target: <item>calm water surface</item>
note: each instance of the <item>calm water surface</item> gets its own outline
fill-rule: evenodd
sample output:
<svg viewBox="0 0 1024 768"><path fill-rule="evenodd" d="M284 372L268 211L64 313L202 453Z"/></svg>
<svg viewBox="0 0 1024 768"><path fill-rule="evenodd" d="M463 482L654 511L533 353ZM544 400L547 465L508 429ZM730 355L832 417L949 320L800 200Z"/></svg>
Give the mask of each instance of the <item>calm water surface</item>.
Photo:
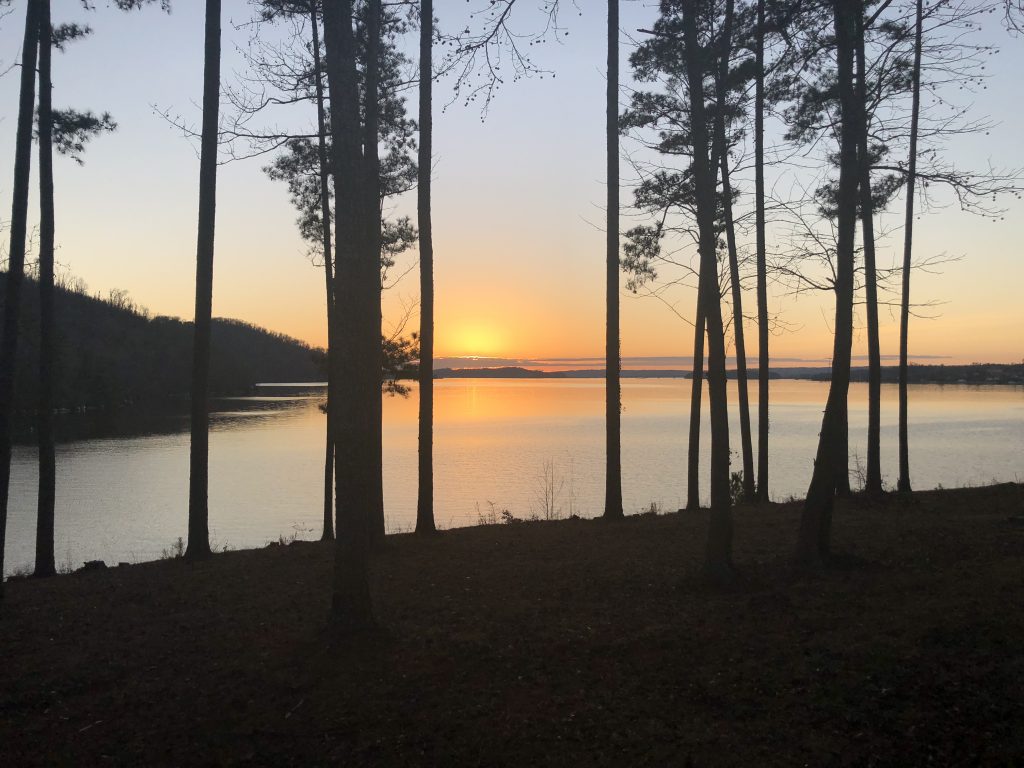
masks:
<svg viewBox="0 0 1024 768"><path fill-rule="evenodd" d="M474 525L492 510L508 510L518 518L543 514L542 493L546 464L554 472L561 514L598 515L603 506L603 380L444 380L436 382L435 471L436 517L440 527ZM210 525L213 544L235 548L260 546L280 537L319 538L321 524L324 415L319 411L320 393L223 400L213 417L210 450ZM156 558L186 531L189 445L187 433L77 441L58 446L57 564L78 567L83 560L140 561ZM1024 479L1024 387L975 387L950 385L911 387L911 475L917 489ZM685 459L690 381L626 379L623 383L622 451L624 504L628 513L646 510L652 504L671 511L685 500ZM781 380L772 382L770 489L773 500L803 495L808 485L827 383ZM416 517L416 390L407 398L384 398L384 478L388 530L394 532L410 530ZM15 448L6 560L8 572L33 562L37 476L35 450L26 446ZM896 473L896 387L883 385L882 458L885 483L893 486ZM850 454L865 457L866 384L853 384L850 396ZM706 501L709 437L704 437L701 473L703 497ZM733 465L739 469L738 421L732 420ZM756 386L751 409L756 442ZM737 402L733 385L729 403Z"/></svg>

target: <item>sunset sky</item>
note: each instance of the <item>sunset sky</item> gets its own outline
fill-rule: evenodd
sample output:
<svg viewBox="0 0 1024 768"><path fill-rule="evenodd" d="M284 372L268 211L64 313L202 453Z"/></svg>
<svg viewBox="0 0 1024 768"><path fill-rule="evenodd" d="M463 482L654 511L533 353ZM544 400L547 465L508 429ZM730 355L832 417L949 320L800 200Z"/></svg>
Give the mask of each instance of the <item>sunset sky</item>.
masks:
<svg viewBox="0 0 1024 768"><path fill-rule="evenodd" d="M473 355L516 359L601 357L604 341L604 101L605 13L603 3L581 2L561 19L570 34L537 50L536 61L558 75L526 79L503 89L483 122L478 107L454 104L442 111L451 88L445 81L436 86L434 210L438 357ZM194 290L198 160L194 146L155 112L167 109L197 124L202 72L202 2L177 0L170 16L154 8L126 15L104 6L89 14L71 2L55 4L55 21L88 21L96 34L55 57L55 105L111 111L120 129L93 142L81 167L62 157L56 164L58 262L100 294L121 287L154 313L191 317ZM915 275L914 297L945 302L911 327L911 353L957 361L1020 361L1024 356L1024 253L1024 204L1011 197L1004 220L994 222L961 213L953 206L922 217L917 224L916 254L963 257L937 274ZM224 164L219 175L214 314L246 320L321 345L326 340L322 273L306 257L284 186L261 173L269 158ZM990 59L988 87L974 96L975 113L997 122L988 135L959 138L948 149L963 167L1024 166L1018 74L1024 70L1024 40L1007 37L994 17L980 39L998 42L1003 51ZM773 356L827 361L831 351L831 296L791 293L777 286L770 305L785 327L773 340ZM623 294L622 351L625 357L687 356L692 350L692 329L661 301ZM0 77L0 218L8 218L18 79L16 70ZM224 79L240 68L249 30L233 27L250 19L252 8L240 0L224 0ZM10 65L19 49L24 2L15 2L14 13L0 20L0 72ZM417 299L418 285L414 270L385 294L386 327ZM624 62L635 30L652 23L654 3L626 2L622 14ZM464 24L466 11L485 2L436 4L442 29ZM898 318L886 310L882 317L882 354L896 354ZM526 32L540 19L536 0L525 0L516 25ZM879 244L882 265L900 258L901 233ZM669 300L686 318L692 313L693 291L670 291ZM396 202L395 211L415 215L414 197ZM865 352L865 334L857 331L854 354ZM623 231L641 221L624 209ZM754 292L746 293L748 315L754 312ZM314 113L307 110L296 123L309 123ZM632 174L623 162L624 185ZM624 205L633 197L624 187Z"/></svg>

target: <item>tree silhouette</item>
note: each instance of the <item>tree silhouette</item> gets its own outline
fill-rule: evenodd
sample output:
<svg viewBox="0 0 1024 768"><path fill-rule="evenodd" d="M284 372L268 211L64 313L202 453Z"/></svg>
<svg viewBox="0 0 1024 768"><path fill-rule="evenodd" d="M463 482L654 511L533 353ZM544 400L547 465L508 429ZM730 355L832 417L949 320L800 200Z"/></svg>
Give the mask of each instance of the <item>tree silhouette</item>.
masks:
<svg viewBox="0 0 1024 768"><path fill-rule="evenodd" d="M716 304L720 319L722 291L717 265L720 237L725 234L727 252L735 268L732 278L734 303L739 289L737 251L731 205L733 193L729 182L729 162L722 157L730 150L725 126L735 118L738 107L727 98L741 76L721 60L732 53L732 6L704 3L696 10L699 51L693 61L687 48L681 3L663 5L661 17L649 33L653 38L641 44L631 58L636 78L649 81L663 80L662 92L636 92L623 119L624 127L655 129L657 138L646 145L665 157L689 157L691 166L683 172L641 169L642 179L635 192L635 206L658 216L655 226L640 226L629 231L624 266L633 276L628 285L634 288L656 278L655 262L680 267L698 276L688 445L687 510L699 508L699 456L701 403L705 373L705 335L708 342L708 369L712 366L715 344L711 343L714 321L709 315L709 304ZM694 111L693 79L698 73L703 137L707 143L703 157L709 163L710 209L701 209L700 196L709 192L698 188L696 157L701 154L696 136L698 119ZM664 234L671 231L696 241L701 264L697 271L681 263L674 255L663 253L660 242ZM704 237L710 239L715 264L710 285L706 280ZM685 217L681 224L667 224L670 212L681 211ZM720 563L709 569L724 577L731 567ZM724 169L723 195L717 193L717 173ZM753 483L752 449L748 448L749 479ZM714 94L710 111L703 102L709 94ZM712 427L719 432L719 451L723 442L721 425ZM721 460L716 460L712 472L722 469ZM728 490L728 461L725 462L725 483ZM713 387L709 369L709 391Z"/></svg>
<svg viewBox="0 0 1024 768"><path fill-rule="evenodd" d="M686 510L695 511L700 509L699 478L701 419L701 407L705 365L705 347L706 327L705 300L702 295L703 285L698 285L695 313L693 352L687 452L687 495Z"/></svg>
<svg viewBox="0 0 1024 768"><path fill-rule="evenodd" d="M705 82L715 51L713 44L702 46L698 33L698 8L710 16L711 7L702 3L681 2L681 32L689 98L693 180L696 201L700 259L700 285L698 302L703 306L708 340L708 384L711 419L711 508L704 568L707 576L716 581L733 580L732 555L733 530L729 481L729 430L727 406L725 338L719 290L717 256L715 159L712 155L705 105Z"/></svg>
<svg viewBox="0 0 1024 768"><path fill-rule="evenodd" d="M217 157L220 82L221 24L221 0L206 0L205 11L203 106L200 166L195 314L191 403L191 435L187 558L194 561L210 556L208 491L209 421L209 378L215 224Z"/></svg>
<svg viewBox="0 0 1024 768"><path fill-rule="evenodd" d="M858 141L858 168L859 200L862 234L869 370L868 393L868 424L865 490L869 495L877 496L882 493L880 450L881 390L881 358L878 321L878 291L876 265L874 219L875 210L871 174L872 160L868 141L871 115L867 83L868 78L865 47L865 20L862 12L857 14L856 21L856 93L859 110Z"/></svg>
<svg viewBox="0 0 1024 768"><path fill-rule="evenodd" d="M313 65L310 74L317 111L315 169L311 172L311 150L307 139L295 138L287 140L289 155L278 158L266 171L271 178L287 180L293 201L300 211L300 231L305 239L318 241L321 248L325 277L325 305L328 319L333 312L334 292L334 264L327 120L323 80L324 76L319 28L319 3L315 0L264 0L261 9L262 20L271 21L282 16L307 16L310 24L310 49ZM322 540L334 540L334 512L333 493L335 440L331 420L327 417L325 427L325 445ZM328 385L325 412L330 410L330 377L331 323L327 323L328 342L325 357L325 371ZM283 85L288 90L300 90L301 84L290 82ZM251 109L243 107L241 111L251 113ZM311 188L310 177L315 181Z"/></svg>
<svg viewBox="0 0 1024 768"><path fill-rule="evenodd" d="M329 178L331 143L324 105L321 59L315 7L302 0L263 0L259 14L262 22L288 18L308 19L313 29L300 51L296 43L298 33L282 46L255 45L247 59L256 70L260 85L254 88L245 81L231 92L231 101L236 111L226 142L233 160L256 156L279 149L284 149L265 170L270 178L286 182L293 204L299 213L297 222L301 236L309 243L316 260L323 260L328 311L332 311L336 289L331 207L333 195ZM379 139L386 152L380 166L380 208L387 199L409 191L417 178L417 164L411 157L415 124L407 118L400 71L407 60L398 49L398 38L406 26L393 11L384 15L384 31L379 53ZM251 118L271 105L303 103L308 100L317 103L317 130L314 134L295 133L288 135L273 129L265 131L252 129ZM383 221L380 259L382 288L388 285L388 270L394 266L396 256L412 247L418 234L407 218ZM324 538L331 538L333 506L333 458L336 442L328 417L324 482ZM411 349L416 339L382 339L386 369L407 373L400 350ZM374 517L373 532L378 541L384 534L383 487ZM388 372L383 390L389 394L409 394ZM358 61L365 69L366 55L365 33L357 34ZM240 142L249 147L240 153L235 145ZM268 97L266 85L278 93ZM328 348L333 331L328 323ZM328 369L328 403L331 374Z"/></svg>
<svg viewBox="0 0 1024 768"><path fill-rule="evenodd" d="M635 292L659 279L657 267L663 263L683 267L688 276L697 278L697 297L694 310L694 333L687 463L687 510L699 509L699 450L701 423L700 416L705 364L704 345L706 326L698 269L682 264L664 250L662 242L668 232L678 233L691 240L698 240L691 225L696 216L695 194L692 167L679 172L659 167L650 172L642 172L640 182L634 190L634 206L657 217L655 225L638 225L627 232L622 268L628 273L627 288ZM679 52L678 37L657 24L649 33L654 37L639 46L630 56L635 78L647 82L655 82L663 71L667 74L664 92L637 91L632 94L630 106L620 118L621 131L654 128L658 137L648 145L664 157L690 156L692 151L688 101L683 91L685 71ZM678 227L668 223L672 212L683 214L683 221Z"/></svg>
<svg viewBox="0 0 1024 768"><path fill-rule="evenodd" d="M327 318L332 317L335 292L334 281L329 171L327 145L327 123L323 81L323 73L317 4L315 0L311 0L309 7L311 31L311 47L314 64L313 74L314 78L317 112L317 154L321 216L320 226L325 276L325 295ZM336 440L329 417L325 426L325 451L322 540L334 540L333 467ZM326 408L330 410L331 372L330 355L331 345L331 322L327 323L328 339L326 369L328 381Z"/></svg>
<svg viewBox="0 0 1024 768"><path fill-rule="evenodd" d="M37 423L39 458L37 520L34 576L39 577L53 576L56 572L54 551L56 461L53 430L54 346L54 241L55 231L53 156L52 83L52 59L53 37L49 0L41 0L39 18L39 72L38 129L40 184L40 243L39 276L40 339Z"/></svg>
<svg viewBox="0 0 1024 768"><path fill-rule="evenodd" d="M721 216L716 186L722 145L715 137L716 114L706 106L709 91L720 74L719 61L721 38L714 33L720 22L715 2L688 3L678 0L662 3L660 16L649 33L653 36L639 47L631 58L637 78L652 80L664 73L664 92L636 92L623 122L630 127L650 126L657 129L656 149L664 155L689 157L689 166L684 172L655 171L639 185L635 193L638 208L661 212L660 220L653 228L643 227L631 229L626 265L634 274L633 284L656 277L651 261L659 255L661 232L670 208L682 209L696 222L696 232L689 222L681 226L683 232L696 241L699 257L693 389L691 394L689 508L698 505L695 468L699 435L699 374L703 367L703 339L707 333L707 376L711 421L711 513L704 568L706 576L717 583L731 581L735 576L732 564L732 533L725 340L718 266L718 250Z"/></svg>
<svg viewBox="0 0 1024 768"><path fill-rule="evenodd" d="M336 546L332 614L335 625L345 633L371 629L375 623L369 587L367 554L370 538L370 516L375 513L378 501L379 454L374 456L378 445L381 374L379 232L373 237L366 219L376 220L379 210L379 176L374 162L364 156L363 140L370 135L376 148L377 54L379 43L379 3L372 0L367 4L367 63L364 93L366 122L373 123L374 133L364 132L361 127L356 44L352 0L324 5L324 36L331 105L332 161L335 195L335 228L337 240L348 245L336 255L336 286L332 338L337 347L331 349L332 383L330 418L335 419Z"/></svg>
<svg viewBox="0 0 1024 768"><path fill-rule="evenodd" d="M418 442L417 532L430 534L436 530L433 502L433 408L434 303L431 189L433 130L433 79L438 74L454 74L453 100L464 96L467 105L481 96L483 114L505 79L501 71L502 54L509 54L514 80L538 70L529 56L523 54L520 44L527 37L531 45L543 41L543 33L523 35L513 31L509 23L517 0L493 0L482 10L470 10L471 22L482 16L485 21L479 30L470 22L456 34L443 35L436 32L432 0L420 0L419 69L419 122L420 134L417 191L417 212L420 235L420 344ZM545 30L557 27L558 0L542 5L548 23ZM449 48L435 74L433 51L435 38Z"/></svg>
<svg viewBox="0 0 1024 768"><path fill-rule="evenodd" d="M416 521L416 532L427 534L435 532L433 474L433 402L434 312L434 285L431 190L433 131L432 99L433 95L433 53L434 21L432 0L420 0L419 60L419 139L417 200L420 264L420 353L418 377L419 386L418 423L418 475Z"/></svg>
<svg viewBox="0 0 1024 768"><path fill-rule="evenodd" d="M770 360L767 293L767 278L764 155L765 78L765 39L766 35L765 8L766 0L756 0L756 13L754 43L755 62L754 67L755 88L754 105L755 218L756 258L756 284L758 327L758 437L756 493L758 502L766 503L769 499L769 467L768 456L769 434Z"/></svg>
<svg viewBox="0 0 1024 768"><path fill-rule="evenodd" d="M362 26L365 31L365 52L363 130L363 145L366 191L362 197L363 207L362 223L368 256L372 254L375 265L381 252L382 234L381 192L379 142L380 111L379 104L380 78L380 62L382 14L381 0L367 0L364 10L365 16ZM371 543L380 544L386 535L383 496L383 483L382 400L378 393L379 384L374 388L373 407L375 426L372 432L372 454L375 466L372 475L375 493L369 531ZM382 314L381 299L381 282L378 274L376 289L372 293L372 304L377 331L374 337L376 357L379 365L384 365L379 328ZM382 369L377 380L382 378Z"/></svg>
<svg viewBox="0 0 1024 768"><path fill-rule="evenodd" d="M618 44L619 26L619 0L608 0L608 30L606 130L607 177L606 328L606 452L604 517L610 519L623 518L621 464L621 368L619 302L619 113L618 100L619 78Z"/></svg>
<svg viewBox="0 0 1024 768"><path fill-rule="evenodd" d="M840 106L838 131L840 143L838 191L836 195L837 213L837 228L834 343L828 399L824 413L810 486L803 507L796 554L798 562L807 565L822 564L830 555L831 521L835 495L838 489L837 474L846 463L837 460L837 451L845 451L847 400L850 372L854 278L854 243L857 209L858 168L857 157L859 110L855 85L854 66L857 32L857 14L861 12L862 3L848 3L844 0L832 0L832 10L836 58L836 89Z"/></svg>
<svg viewBox="0 0 1024 768"><path fill-rule="evenodd" d="M40 0L27 0L23 41L12 197L12 210L2 337L0 337L0 599L3 594L3 568L9 495L14 384L19 328L19 314L24 273L31 159L32 123L34 110L39 33Z"/></svg>
<svg viewBox="0 0 1024 768"><path fill-rule="evenodd" d="M890 161L894 146L908 142L914 145L914 177L951 188L963 210L992 216L992 202L1001 194L1015 191L1019 172L991 170L985 173L967 172L942 159L934 145L948 137L987 129L987 122L966 118L967 109L954 107L938 94L933 115L925 115L927 137L933 148L923 155L916 150L920 106L913 106L914 72L922 70L922 64L912 65L915 22L908 21L903 9L886 2L873 7L863 3L856 9L855 62L856 123L847 127L857 133L857 214L863 230L863 279L868 348L868 456L865 485L868 494L882 493L880 458L881 362L878 328L879 291L896 270L880 269L876 263L875 218L910 179L906 163ZM803 46L794 46L790 65L816 74L796 90L795 104L787 110L790 137L808 145L836 132L839 89L834 69L829 59L834 43L819 30L811 30ZM930 74L931 88L954 82L967 89L981 81L990 46L974 44L965 33L977 28L977 17L989 13L984 7L965 4L952 6L942 3L931 6L925 15L935 32L948 31L933 42L923 69ZM835 445L836 490L840 495L849 491L847 428L841 426ZM829 180L813 196L820 215L835 221L841 209L837 185ZM815 236L833 274L837 272L833 259L836 248L833 237ZM941 258L914 265L906 257L907 311L909 317L909 269L935 265ZM801 275L798 280L834 291L838 286ZM909 97L912 104L909 127L898 106ZM923 157L929 164L923 175L917 165ZM802 24L806 30L812 27L809 13ZM829 155L828 164L834 166L840 156ZM845 406L839 421L846 423Z"/></svg>
<svg viewBox="0 0 1024 768"><path fill-rule="evenodd" d="M52 106L52 52L54 48L62 51L67 43L87 36L92 30L75 24L52 27L49 0L40 0L38 130L40 181L39 280L39 329L38 388L36 419L39 461L36 541L34 576L47 577L55 574L54 542L56 483L56 457L53 425L57 356L54 272L55 220L53 164L53 151L69 156L79 164L87 142L100 132L114 130L116 126L109 114L96 115L72 110L54 110Z"/></svg>
<svg viewBox="0 0 1024 768"><path fill-rule="evenodd" d="M728 260L733 309L736 372L741 438L741 452L743 472L743 497L748 500L753 499L755 491L754 463L751 433L745 339L743 323L742 294L733 209L734 192L730 177L730 143L726 134L727 113L732 111L729 98L734 73L730 67L734 44L733 40L734 0L726 0L718 45L718 68L714 75L716 96L714 130L715 153L719 158L722 187L721 199L727 244Z"/></svg>
<svg viewBox="0 0 1024 768"><path fill-rule="evenodd" d="M915 10L911 121L908 157L901 291L900 316L898 401L898 471L897 490L904 494L911 491L908 438L908 334L910 310L910 276L912 256L915 192L917 177L918 137L921 89L921 68L923 21L923 0L916 0Z"/></svg>

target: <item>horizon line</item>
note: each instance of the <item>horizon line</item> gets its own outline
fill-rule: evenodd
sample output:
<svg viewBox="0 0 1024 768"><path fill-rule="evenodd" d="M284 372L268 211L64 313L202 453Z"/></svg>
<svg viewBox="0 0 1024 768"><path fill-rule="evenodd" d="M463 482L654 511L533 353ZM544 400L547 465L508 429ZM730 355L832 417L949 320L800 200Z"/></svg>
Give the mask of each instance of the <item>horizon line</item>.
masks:
<svg viewBox="0 0 1024 768"><path fill-rule="evenodd" d="M471 369L476 368L526 367L557 369L571 368L586 369L597 366L603 371L605 363L604 357L512 357L468 355L442 355L434 358L435 366L442 365L451 368ZM656 367L662 369L693 368L693 356L625 356L620 358L623 369L646 368ZM784 356L771 358L769 368L783 364L789 367L819 367L831 365L831 358L819 357L808 358ZM953 355L909 355L909 361L940 361L953 359ZM881 355L883 361L899 360L898 354ZM851 360L868 361L868 355L853 355ZM726 365L736 365L735 355L726 358ZM757 367L756 359L748 359L748 366Z"/></svg>

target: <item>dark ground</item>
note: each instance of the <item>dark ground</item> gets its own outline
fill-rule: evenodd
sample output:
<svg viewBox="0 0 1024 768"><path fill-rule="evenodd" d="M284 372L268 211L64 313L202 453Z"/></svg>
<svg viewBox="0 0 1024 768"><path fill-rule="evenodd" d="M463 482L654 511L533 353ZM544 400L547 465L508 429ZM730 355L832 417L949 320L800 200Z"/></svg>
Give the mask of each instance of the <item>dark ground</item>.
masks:
<svg viewBox="0 0 1024 768"><path fill-rule="evenodd" d="M374 563L374 593L387 635L352 643L333 640L327 626L332 547L313 543L223 554L199 565L168 561L10 584L0 623L0 765L340 764L345 765L712 765L1022 765L1024 756L1024 485L923 493L874 505L856 500L837 509L833 540L846 565L796 578L789 566L799 511L797 504L736 511L736 558L746 582L730 592L706 588L697 576L706 522L704 515L643 516L616 524L582 521L491 526L451 531L426 542L409 535L391 537Z"/></svg>

